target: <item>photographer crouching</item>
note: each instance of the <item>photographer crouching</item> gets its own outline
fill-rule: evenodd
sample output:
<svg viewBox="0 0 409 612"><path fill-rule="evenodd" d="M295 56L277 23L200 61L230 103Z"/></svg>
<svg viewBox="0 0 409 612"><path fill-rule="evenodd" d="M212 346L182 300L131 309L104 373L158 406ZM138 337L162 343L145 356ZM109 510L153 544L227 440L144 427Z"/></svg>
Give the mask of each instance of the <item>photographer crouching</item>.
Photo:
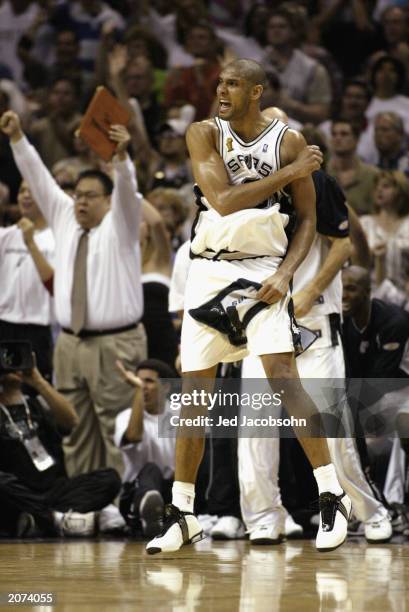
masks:
<svg viewBox="0 0 409 612"><path fill-rule="evenodd" d="M34 355L30 343L23 341L0 342L0 534L5 537L90 536L96 534L97 522L97 512L111 503L119 492L120 478L114 469L103 469L69 479L66 474L62 446L62 435L68 434L77 424L78 417L72 405L45 380L36 367ZM22 394L22 384L29 384L38 393L33 398Z"/></svg>

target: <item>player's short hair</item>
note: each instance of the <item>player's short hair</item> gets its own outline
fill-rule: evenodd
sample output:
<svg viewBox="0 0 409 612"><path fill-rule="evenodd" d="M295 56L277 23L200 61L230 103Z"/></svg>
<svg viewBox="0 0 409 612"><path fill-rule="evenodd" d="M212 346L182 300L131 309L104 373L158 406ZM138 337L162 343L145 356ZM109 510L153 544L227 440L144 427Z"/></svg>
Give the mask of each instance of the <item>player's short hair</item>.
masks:
<svg viewBox="0 0 409 612"><path fill-rule="evenodd" d="M264 69L259 63L254 60L250 59L238 59L229 63L224 69L232 69L238 72L242 78L249 82L252 86L259 85L264 86L266 81L266 74Z"/></svg>

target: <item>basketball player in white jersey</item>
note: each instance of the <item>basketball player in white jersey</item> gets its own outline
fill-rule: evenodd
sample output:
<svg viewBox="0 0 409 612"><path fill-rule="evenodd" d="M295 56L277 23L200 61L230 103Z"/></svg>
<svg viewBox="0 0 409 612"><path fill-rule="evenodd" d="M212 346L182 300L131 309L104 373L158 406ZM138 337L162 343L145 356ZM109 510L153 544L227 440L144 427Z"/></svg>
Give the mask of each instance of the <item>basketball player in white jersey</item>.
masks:
<svg viewBox="0 0 409 612"><path fill-rule="evenodd" d="M341 484L352 500L356 517L364 523L366 540L378 543L388 541L392 535L391 520L385 507L375 497L363 473L359 457L352 434L351 416L342 393L345 375L344 355L339 334L342 308L342 285L341 270L351 253L349 235L348 211L345 201L345 197L334 178L320 170L312 174L316 191L317 233L307 256L294 275L293 296L297 323L318 332L318 339L297 358L297 369L302 380L314 379L309 387L314 388L314 400L323 412L331 413L331 406L336 406L335 415L342 425L342 431L338 430L338 437L328 439L329 450ZM257 544L278 544L284 534L286 513L282 505L278 481L279 449L279 431L267 438L245 437L239 438L239 473L242 515L250 534L250 542ZM249 356L243 360L242 373L243 378L261 378L265 375L259 357Z"/></svg>
<svg viewBox="0 0 409 612"><path fill-rule="evenodd" d="M291 417L312 419L317 416L316 407L302 387L295 364L294 353L298 330L291 316L290 284L293 275L307 254L315 235L315 192L310 173L321 165L322 157L315 147L306 148L304 138L276 119L269 121L261 113L259 104L265 76L260 65L251 60L237 60L222 70L218 86L219 114L218 119L192 124L186 136L194 175L198 185L199 213L192 232L191 255L193 259L187 280L181 349L184 394L195 391L200 380L204 389L211 392L217 364L223 361L236 361L248 353L260 356L267 379L279 379L286 398L286 406ZM204 449L204 437L185 437L190 434L186 431L177 439L175 480L171 505L166 507L163 532L146 545L150 554L177 550L183 545L202 539L202 528L193 513L194 485ZM345 541L351 503L338 482L325 439L306 437L300 427L296 433L313 468L320 494L321 521L316 544L319 551L333 550ZM281 210L274 195L287 185L290 189L296 218L296 225L290 245L286 233L290 220L290 216Z"/></svg>

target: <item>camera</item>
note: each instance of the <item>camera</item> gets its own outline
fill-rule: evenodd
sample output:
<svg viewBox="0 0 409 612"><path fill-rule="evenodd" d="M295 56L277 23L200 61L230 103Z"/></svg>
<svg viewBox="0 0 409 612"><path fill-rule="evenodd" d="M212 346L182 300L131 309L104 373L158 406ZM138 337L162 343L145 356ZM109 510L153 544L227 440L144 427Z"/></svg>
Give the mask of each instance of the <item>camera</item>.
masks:
<svg viewBox="0 0 409 612"><path fill-rule="evenodd" d="M0 375L19 371L30 370L34 368L35 366L32 350L32 344L28 341L19 341L0 341Z"/></svg>

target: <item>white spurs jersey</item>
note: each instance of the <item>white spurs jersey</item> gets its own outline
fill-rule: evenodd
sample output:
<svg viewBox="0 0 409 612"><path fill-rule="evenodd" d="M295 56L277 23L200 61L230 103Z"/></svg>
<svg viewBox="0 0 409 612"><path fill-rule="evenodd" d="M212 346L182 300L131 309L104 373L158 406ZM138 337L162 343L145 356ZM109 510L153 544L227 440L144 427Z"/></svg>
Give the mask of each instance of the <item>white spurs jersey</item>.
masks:
<svg viewBox="0 0 409 612"><path fill-rule="evenodd" d="M289 216L281 211L280 194L274 194L253 208L241 210L223 217L213 209L202 193L199 187L195 185L195 191L199 212L192 229L191 246L191 256L197 256L217 259L221 253L223 258L242 258L266 256L284 257L288 246L287 228ZM215 117L215 122L218 129L218 151L223 160L231 185L237 185L262 179L277 171L280 167L280 148L283 136L289 127L275 118L252 142L244 142L232 129L228 122Z"/></svg>
<svg viewBox="0 0 409 612"><path fill-rule="evenodd" d="M280 169L280 147L284 134L289 127L282 122L275 118L253 141L245 142L232 130L229 122L216 117L215 121L219 132L218 143L219 152L223 160L231 182L235 185L244 183L264 178ZM258 206L268 207L275 203L277 199L272 196L267 201Z"/></svg>

